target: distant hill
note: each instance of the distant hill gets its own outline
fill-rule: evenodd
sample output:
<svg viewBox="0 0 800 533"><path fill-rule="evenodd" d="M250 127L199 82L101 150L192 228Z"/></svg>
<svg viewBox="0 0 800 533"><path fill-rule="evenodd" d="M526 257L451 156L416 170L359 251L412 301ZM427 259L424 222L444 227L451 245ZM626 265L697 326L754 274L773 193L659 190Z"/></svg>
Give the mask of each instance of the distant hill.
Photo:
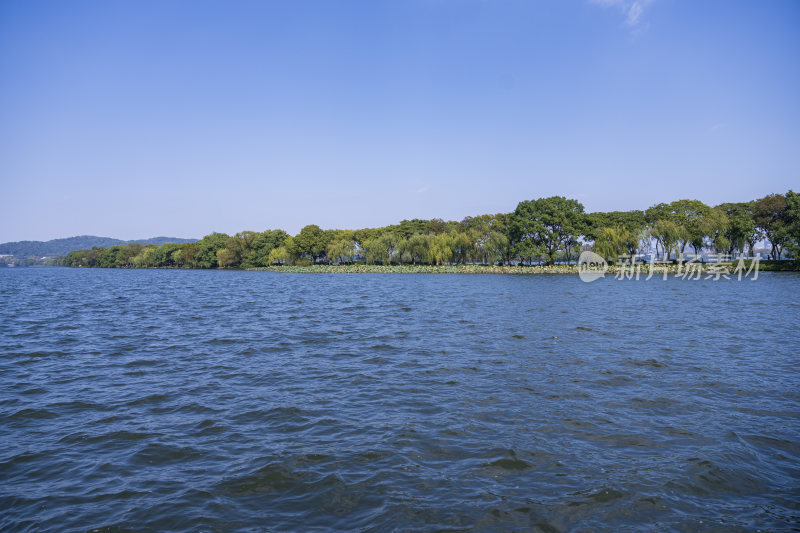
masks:
<svg viewBox="0 0 800 533"><path fill-rule="evenodd" d="M168 237L156 237L148 239L126 241L107 237L89 236L75 236L77 237L64 238L45 241L27 241L9 242L0 244L0 255L12 255L17 258L44 257L62 256L74 250L89 249L96 246L106 248L111 246L135 243L160 245L168 242L178 243L194 242L198 239L188 239Z"/></svg>

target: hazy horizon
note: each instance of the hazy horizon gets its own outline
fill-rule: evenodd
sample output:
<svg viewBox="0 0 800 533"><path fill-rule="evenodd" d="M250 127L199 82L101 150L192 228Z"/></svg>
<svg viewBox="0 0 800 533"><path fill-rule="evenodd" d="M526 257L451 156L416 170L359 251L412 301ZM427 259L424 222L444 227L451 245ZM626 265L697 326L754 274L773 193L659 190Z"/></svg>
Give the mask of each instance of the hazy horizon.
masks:
<svg viewBox="0 0 800 533"><path fill-rule="evenodd" d="M162 236L198 238L210 233L281 228L293 234L308 223L331 229L383 226L414 218L462 220L466 216L513 211L519 201L556 195L576 198L590 211L644 209L656 203L694 197L709 204L753 199L798 188L800 132L800 5L796 2L668 2L664 0L594 0L548 3L415 0L399 3L355 2L286 4L242 1L231 4L212 2L3 2L0 11L0 242L96 235L128 240Z"/></svg>

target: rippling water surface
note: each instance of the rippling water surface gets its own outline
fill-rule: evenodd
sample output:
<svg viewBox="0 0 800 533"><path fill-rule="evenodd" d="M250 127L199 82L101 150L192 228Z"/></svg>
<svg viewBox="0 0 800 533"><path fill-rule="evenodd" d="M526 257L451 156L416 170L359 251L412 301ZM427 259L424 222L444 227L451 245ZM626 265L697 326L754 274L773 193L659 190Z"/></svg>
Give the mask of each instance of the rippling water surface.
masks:
<svg viewBox="0 0 800 533"><path fill-rule="evenodd" d="M109 530L207 531L360 530L529 530L551 532L578 530L798 530L800 524L800 275L763 272L757 281L580 281L577 276L279 274L264 272L19 268L0 271L0 531Z"/></svg>

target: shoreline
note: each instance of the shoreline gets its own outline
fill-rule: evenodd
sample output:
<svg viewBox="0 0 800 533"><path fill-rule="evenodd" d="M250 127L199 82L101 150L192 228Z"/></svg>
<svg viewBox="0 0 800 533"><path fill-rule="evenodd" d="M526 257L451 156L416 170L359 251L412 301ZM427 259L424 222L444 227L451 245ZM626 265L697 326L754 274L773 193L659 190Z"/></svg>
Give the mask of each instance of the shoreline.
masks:
<svg viewBox="0 0 800 533"><path fill-rule="evenodd" d="M496 266L472 264L444 265L385 265L360 263L344 265L274 265L265 267L238 268L234 267L195 268L184 266L154 266L144 267L122 266L93 266L33 265L20 268L87 268L133 270L215 270L238 271L264 271L282 273L316 273L361 274L496 274L519 275L554 274L580 274L578 264ZM757 272L800 272L800 260L760 260ZM654 264L653 276L663 275L665 269L668 274L689 277L687 270L687 263L681 264ZM702 275L716 274L718 263L692 263L691 275L696 275L699 269ZM637 275L629 266L608 265L604 273L610 275L623 273L630 277ZM737 275L736 269L738 261L723 263L720 272L730 275ZM636 263L640 276L648 276L650 272L650 263ZM744 260L744 271L750 270L752 260Z"/></svg>
<svg viewBox="0 0 800 533"><path fill-rule="evenodd" d="M250 271L266 271L282 273L327 273L350 274L474 274L499 274L522 275L549 274L579 274L579 268L577 264L565 265L501 266L477 265L382 265L351 264L353 265L314 265L304 266L284 265L243 269ZM761 260L758 268L758 272L776 271L795 272L800 270L800 261L776 262ZM679 266L682 267L681 274L687 271L685 265L669 264L671 265L656 265L652 276L663 275L665 267L668 274L673 275L679 272ZM609 265L605 273L613 275L621 273L630 273L630 267ZM703 275L714 274L709 269L714 263L700 263L694 265L701 268ZM729 275L735 275L736 261L726 264ZM648 264L641 264L640 275L648 276L650 272ZM745 268L750 269L751 261L746 259Z"/></svg>

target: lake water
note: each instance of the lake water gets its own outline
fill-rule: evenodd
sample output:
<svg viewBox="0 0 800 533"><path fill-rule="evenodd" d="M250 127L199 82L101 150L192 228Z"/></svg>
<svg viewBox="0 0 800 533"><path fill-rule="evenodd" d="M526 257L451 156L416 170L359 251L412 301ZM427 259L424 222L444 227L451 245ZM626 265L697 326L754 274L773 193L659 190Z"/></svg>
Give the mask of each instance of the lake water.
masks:
<svg viewBox="0 0 800 533"><path fill-rule="evenodd" d="M268 272L21 268L0 270L0 531L144 531L512 530L554 532L578 530L797 531L800 524L800 276L795 273L761 273L757 281L603 280L584 284L577 276L276 274Z"/></svg>

